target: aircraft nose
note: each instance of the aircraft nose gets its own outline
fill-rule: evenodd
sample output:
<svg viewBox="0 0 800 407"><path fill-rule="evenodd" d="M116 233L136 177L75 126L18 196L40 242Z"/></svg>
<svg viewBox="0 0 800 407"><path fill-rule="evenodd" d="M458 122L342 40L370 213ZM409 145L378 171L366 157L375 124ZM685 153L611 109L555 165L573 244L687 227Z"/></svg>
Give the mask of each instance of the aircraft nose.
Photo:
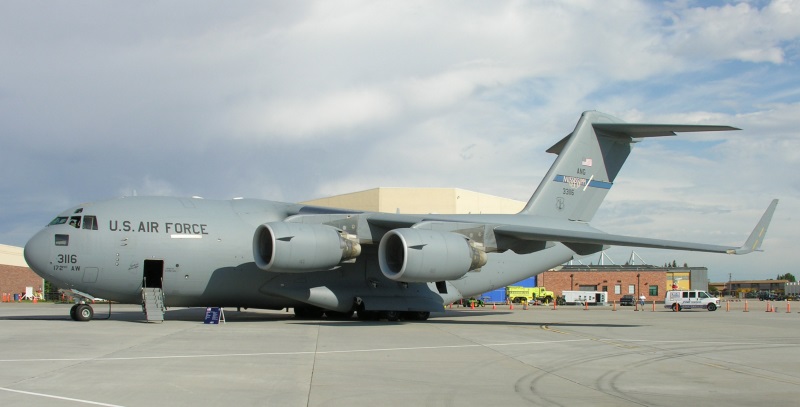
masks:
<svg viewBox="0 0 800 407"><path fill-rule="evenodd" d="M42 230L32 237L25 245L23 253L25 260L31 269L41 276L44 276L45 272L49 269L49 262L50 248L53 243L52 234L47 232L46 230Z"/></svg>

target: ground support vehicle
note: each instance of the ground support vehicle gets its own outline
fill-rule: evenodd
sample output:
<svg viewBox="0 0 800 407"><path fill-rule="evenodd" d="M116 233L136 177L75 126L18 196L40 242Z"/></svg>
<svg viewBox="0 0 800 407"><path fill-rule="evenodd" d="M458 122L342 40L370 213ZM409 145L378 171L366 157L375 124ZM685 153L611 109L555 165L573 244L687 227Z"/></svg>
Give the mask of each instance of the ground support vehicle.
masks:
<svg viewBox="0 0 800 407"><path fill-rule="evenodd" d="M586 305L584 304L593 305L606 305L608 296L606 292L600 291L562 291L562 296L563 294L565 304L569 305L571 304Z"/></svg>
<svg viewBox="0 0 800 407"><path fill-rule="evenodd" d="M672 290L666 292L664 307L677 311L685 309L693 309L704 308L710 311L714 311L719 307L720 303L719 298L711 296L710 294L704 291L696 290Z"/></svg>
<svg viewBox="0 0 800 407"><path fill-rule="evenodd" d="M512 286L508 286L506 289L506 296L511 302L516 303L526 304L537 301L544 303L549 303L554 299L554 294L552 291L548 291L545 287L534 287Z"/></svg>

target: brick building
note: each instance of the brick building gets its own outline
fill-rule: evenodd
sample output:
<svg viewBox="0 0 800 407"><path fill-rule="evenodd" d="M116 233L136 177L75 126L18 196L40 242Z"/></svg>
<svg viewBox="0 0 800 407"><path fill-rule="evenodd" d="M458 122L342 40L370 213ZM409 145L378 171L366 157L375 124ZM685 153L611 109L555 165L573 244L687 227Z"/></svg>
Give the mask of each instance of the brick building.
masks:
<svg viewBox="0 0 800 407"><path fill-rule="evenodd" d="M38 290L43 290L44 280L30 269L24 259L23 254L23 249L18 247L4 245L0 245L0 293L26 293L26 287L32 287L34 292Z"/></svg>
<svg viewBox="0 0 800 407"><path fill-rule="evenodd" d="M608 302L617 301L624 295L633 295L638 298L643 293L648 301L662 301L666 291L675 286L680 289L690 289L707 290L708 284L706 267L680 268L671 268L648 266L628 266L606 265L589 266L581 265L570 265L556 270L550 270L537 276L537 286L543 286L552 291L559 297L563 291L575 290L580 291L604 291L608 293Z"/></svg>

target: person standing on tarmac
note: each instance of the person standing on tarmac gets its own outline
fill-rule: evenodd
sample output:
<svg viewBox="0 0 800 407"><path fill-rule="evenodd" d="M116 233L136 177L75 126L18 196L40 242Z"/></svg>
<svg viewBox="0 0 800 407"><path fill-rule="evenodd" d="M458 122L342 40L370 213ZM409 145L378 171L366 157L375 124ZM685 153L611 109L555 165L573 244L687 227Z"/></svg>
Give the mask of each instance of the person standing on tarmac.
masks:
<svg viewBox="0 0 800 407"><path fill-rule="evenodd" d="M640 309L644 310L644 307L646 298L644 294L641 294L639 298L640 305L642 308Z"/></svg>

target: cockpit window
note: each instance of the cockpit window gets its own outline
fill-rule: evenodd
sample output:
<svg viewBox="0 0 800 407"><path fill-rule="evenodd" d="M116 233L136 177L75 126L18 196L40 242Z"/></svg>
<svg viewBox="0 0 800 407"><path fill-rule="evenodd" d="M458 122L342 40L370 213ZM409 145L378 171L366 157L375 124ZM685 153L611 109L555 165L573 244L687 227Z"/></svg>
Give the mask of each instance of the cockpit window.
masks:
<svg viewBox="0 0 800 407"><path fill-rule="evenodd" d="M83 219L83 229L96 230L98 230L98 228L96 216L90 215L85 215Z"/></svg>
<svg viewBox="0 0 800 407"><path fill-rule="evenodd" d="M68 218L69 217L57 217L51 221L48 226L57 225L63 224L67 222Z"/></svg>
<svg viewBox="0 0 800 407"><path fill-rule="evenodd" d="M80 230L82 224L82 228L88 230L98 230L98 222L96 216L92 215L88 215L84 216L70 216L72 217L61 216L57 217L51 221L48 225L49 226L66 224Z"/></svg>
<svg viewBox="0 0 800 407"><path fill-rule="evenodd" d="M83 208L79 208L75 210L74 213L77 214L81 213L83 212Z"/></svg>
<svg viewBox="0 0 800 407"><path fill-rule="evenodd" d="M55 245L58 246L68 246L69 242L69 235L60 234L56 234L55 237Z"/></svg>
<svg viewBox="0 0 800 407"><path fill-rule="evenodd" d="M69 225L75 228L80 228L81 222L81 217L79 216L72 216L69 221Z"/></svg>

